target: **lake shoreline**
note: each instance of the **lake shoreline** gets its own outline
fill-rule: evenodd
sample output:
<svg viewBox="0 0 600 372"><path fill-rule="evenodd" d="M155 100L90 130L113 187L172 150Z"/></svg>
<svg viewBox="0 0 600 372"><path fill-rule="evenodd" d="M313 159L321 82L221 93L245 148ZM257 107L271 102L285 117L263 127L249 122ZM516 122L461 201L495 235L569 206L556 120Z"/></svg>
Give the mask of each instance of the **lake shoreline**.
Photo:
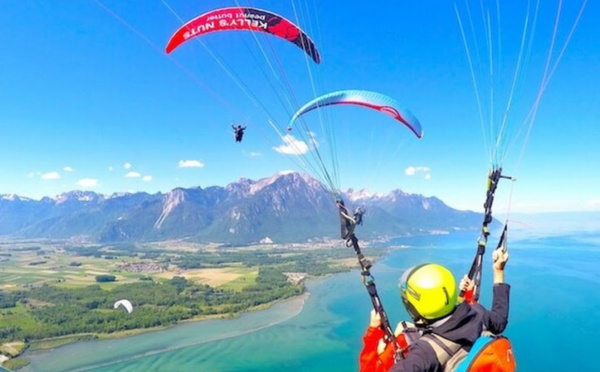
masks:
<svg viewBox="0 0 600 372"><path fill-rule="evenodd" d="M108 334L104 333L85 333L68 335L32 341L25 350L21 353L12 357L13 363L17 362L20 369L28 364L27 358L42 354L49 353L60 348L82 342L94 340L100 341L109 340L117 340L153 332L165 331L169 329L187 324L200 323L213 320L234 320L246 314L260 312L267 310L280 303L292 302L296 302L290 312L294 314L286 318L288 319L301 313L305 303L311 293L306 290L301 294L290 298L277 300L235 313L229 314L225 314L203 315L180 321L175 324L150 328L142 328L116 332ZM394 245L384 248L386 253L380 254L375 254L374 260L379 260L383 259L392 251L399 249L405 249L410 247L403 245ZM314 277L306 278L305 281L319 281L341 273L332 273ZM375 246L380 246L384 241L371 241L367 240L364 247ZM348 271L352 271L353 267L347 266ZM386 238L384 242L388 242L390 238ZM348 258L353 260L356 258Z"/></svg>
<svg viewBox="0 0 600 372"><path fill-rule="evenodd" d="M303 297L303 302L307 299L310 294L306 289L303 293L297 296L277 300L263 304L235 313L204 315L200 315L189 319L185 319L171 325L148 328L140 328L110 333L85 333L73 334L55 337L32 341L29 347L20 354L21 356L28 351L33 351L53 349L56 346L40 346L35 344L51 343L65 339L74 338L72 342L62 343L59 347L83 340L89 339L108 340L119 339L149 332L161 331L167 329L183 324L201 322L209 320L222 319L235 319L244 314L267 310L278 303L296 300ZM386 252L373 259L373 262L383 259L392 251L396 250L409 248L409 246L403 245L395 245L384 248ZM365 247L375 244L380 244L394 238L386 237L379 240L367 240L363 241ZM314 277L303 278L303 280L310 281L321 280L328 277L340 274L341 273L331 273ZM358 266L354 268L347 266L348 272L358 268ZM347 259L355 262L355 256Z"/></svg>
<svg viewBox="0 0 600 372"><path fill-rule="evenodd" d="M192 324L197 324L213 320L235 320L246 314L252 314L266 311L279 304L292 305L284 319L269 324L265 326L254 329L248 332L240 333L229 337L236 337L243 334L256 331L273 326L299 315L302 311L306 302L310 296L310 292L307 291L297 296L281 300L277 300L267 304L260 305L254 308L237 313L228 315L219 315L203 316L185 320L173 325L160 327L131 330L112 334L83 334L64 336L52 338L36 341L36 343L46 343L47 345L40 347L40 345L31 345L20 355L11 360L24 359L29 362L28 357L36 357L37 355L50 353L61 348L74 345L81 342L92 341L107 341L123 339L148 333L166 331L175 327L181 327ZM21 365L25 368L29 363ZM206 342L218 340L214 339Z"/></svg>

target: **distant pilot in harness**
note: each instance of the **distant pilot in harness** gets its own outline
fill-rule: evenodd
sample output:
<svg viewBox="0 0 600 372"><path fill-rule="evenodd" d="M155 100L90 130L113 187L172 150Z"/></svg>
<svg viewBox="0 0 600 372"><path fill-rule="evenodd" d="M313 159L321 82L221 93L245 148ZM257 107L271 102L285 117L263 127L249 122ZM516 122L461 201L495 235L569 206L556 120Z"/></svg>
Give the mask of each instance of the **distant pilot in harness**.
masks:
<svg viewBox="0 0 600 372"><path fill-rule="evenodd" d="M237 125L238 126L232 125L232 127L234 130L234 134L236 143L241 142L243 138L244 132L247 126Z"/></svg>

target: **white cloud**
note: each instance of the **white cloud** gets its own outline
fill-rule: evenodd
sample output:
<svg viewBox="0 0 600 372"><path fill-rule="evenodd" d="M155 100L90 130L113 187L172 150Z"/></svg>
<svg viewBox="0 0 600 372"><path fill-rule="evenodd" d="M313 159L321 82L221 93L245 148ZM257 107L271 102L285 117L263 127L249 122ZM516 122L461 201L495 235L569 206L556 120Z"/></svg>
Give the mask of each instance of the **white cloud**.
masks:
<svg viewBox="0 0 600 372"><path fill-rule="evenodd" d="M147 176L143 176L142 179L143 181L148 182L152 180L152 176L151 176L145 175Z"/></svg>
<svg viewBox="0 0 600 372"><path fill-rule="evenodd" d="M108 171L112 172L114 169L114 167L113 166L109 166L108 169Z"/></svg>
<svg viewBox="0 0 600 372"><path fill-rule="evenodd" d="M123 167L126 169L130 169L132 166L132 164L128 162L127 162L123 164Z"/></svg>
<svg viewBox="0 0 600 372"><path fill-rule="evenodd" d="M419 172L423 172L426 173L430 171L430 168L425 166L408 166L410 167L406 168L405 173L407 175L414 175Z"/></svg>
<svg viewBox="0 0 600 372"><path fill-rule="evenodd" d="M405 174L408 176L413 176L419 173L423 174L424 179L428 180L432 177L430 173L431 169L429 167L425 166L410 166L405 169Z"/></svg>
<svg viewBox="0 0 600 372"><path fill-rule="evenodd" d="M250 152L249 155L251 157L257 157L262 156L262 153L258 152Z"/></svg>
<svg viewBox="0 0 600 372"><path fill-rule="evenodd" d="M96 179L89 178L85 178L78 181L77 180L77 185L83 187L87 188L91 188L97 186L98 184L98 180Z"/></svg>
<svg viewBox="0 0 600 372"><path fill-rule="evenodd" d="M204 167L205 164L200 161L196 160L180 160L178 166L180 168L200 168Z"/></svg>
<svg viewBox="0 0 600 372"><path fill-rule="evenodd" d="M72 172L75 170L72 167L68 166L67 166L63 168L63 171L68 172Z"/></svg>
<svg viewBox="0 0 600 372"><path fill-rule="evenodd" d="M600 199L593 199L588 202L588 206L592 208L593 209L600 209Z"/></svg>
<svg viewBox="0 0 600 372"><path fill-rule="evenodd" d="M60 179L60 174L57 172L49 172L41 175L41 178L45 180L51 180Z"/></svg>
<svg viewBox="0 0 600 372"><path fill-rule="evenodd" d="M273 147L274 150L278 152L283 154L294 155L301 155L306 153L309 151L309 147L304 141L298 140L293 136L289 134L287 134L282 137L284 144L279 146ZM316 147L317 144L315 139L312 136L311 139L312 144Z"/></svg>
<svg viewBox="0 0 600 372"><path fill-rule="evenodd" d="M140 178L141 176L141 174L137 172L135 172L131 171L133 172L127 172L129 173L125 174L125 177L130 178Z"/></svg>

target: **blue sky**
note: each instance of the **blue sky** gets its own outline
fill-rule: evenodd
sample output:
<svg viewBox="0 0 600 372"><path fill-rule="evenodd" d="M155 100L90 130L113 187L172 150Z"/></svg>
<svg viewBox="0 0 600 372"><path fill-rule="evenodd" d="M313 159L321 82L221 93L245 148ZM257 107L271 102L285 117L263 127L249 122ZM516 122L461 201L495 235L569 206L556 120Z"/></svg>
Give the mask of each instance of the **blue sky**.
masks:
<svg viewBox="0 0 600 372"><path fill-rule="evenodd" d="M150 1L91 0L63 1L4 0L0 13L0 152L0 193L39 198L77 189L106 193L136 191L165 192L177 187L224 185L241 177L258 179L282 170L311 171L299 161L314 162L309 156L282 155L273 149L283 142L268 120L284 128L292 110L279 102L285 96L295 109L318 94L343 89L364 89L385 93L404 103L419 119L426 135L419 141L387 115L362 108L340 106L305 115L325 158L337 158L340 187L385 192L396 189L438 197L454 208L481 210L489 161L467 55L453 2L432 1L345 1L343 7L328 1L253 1L251 5L278 13L299 24L314 40L323 58L321 65L313 64L296 46L266 34L255 37L249 32L219 32L201 37L207 48L192 39L167 56L163 50L171 34L186 20L213 9L250 3L231 1L154 0ZM600 47L599 2L590 0L542 98L530 137L521 156L525 136L516 135L537 95L550 45L558 1L550 0L541 3L531 48L523 56L516 94L512 102L505 143L515 141L502 165L508 174L517 174L518 182L505 182L499 187L497 208L524 212L600 210ZM492 38L500 41L493 50L494 74L490 81L485 27L477 3L467 10L464 0L456 3L469 43L483 110L488 115L490 87L494 87L494 107L505 108L516 64L527 1L503 1L499 18L491 12ZM564 1L552 61L556 60L583 0ZM232 121L248 123L247 135L241 144L234 143L230 127ZM321 118L336 130L332 138L319 130ZM247 88L247 95L229 75L235 76ZM502 120L501 108L493 116L496 124ZM261 48L265 49L269 60L262 59Z"/></svg>

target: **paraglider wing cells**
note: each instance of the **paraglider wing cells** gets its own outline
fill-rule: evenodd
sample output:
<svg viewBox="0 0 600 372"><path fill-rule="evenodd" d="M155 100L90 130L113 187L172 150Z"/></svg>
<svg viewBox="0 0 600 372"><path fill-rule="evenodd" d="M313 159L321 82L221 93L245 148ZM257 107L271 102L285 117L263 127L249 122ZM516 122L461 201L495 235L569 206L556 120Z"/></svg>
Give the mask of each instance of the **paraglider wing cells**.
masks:
<svg viewBox="0 0 600 372"><path fill-rule="evenodd" d="M308 112L324 106L344 104L349 104L367 107L384 113L391 116L409 128L418 138L422 138L422 131L420 123L416 117L407 109L397 101L390 97L380 93L361 90L344 90L323 95L314 99L303 106L293 115L288 124L288 130L291 130L296 119Z"/></svg>

